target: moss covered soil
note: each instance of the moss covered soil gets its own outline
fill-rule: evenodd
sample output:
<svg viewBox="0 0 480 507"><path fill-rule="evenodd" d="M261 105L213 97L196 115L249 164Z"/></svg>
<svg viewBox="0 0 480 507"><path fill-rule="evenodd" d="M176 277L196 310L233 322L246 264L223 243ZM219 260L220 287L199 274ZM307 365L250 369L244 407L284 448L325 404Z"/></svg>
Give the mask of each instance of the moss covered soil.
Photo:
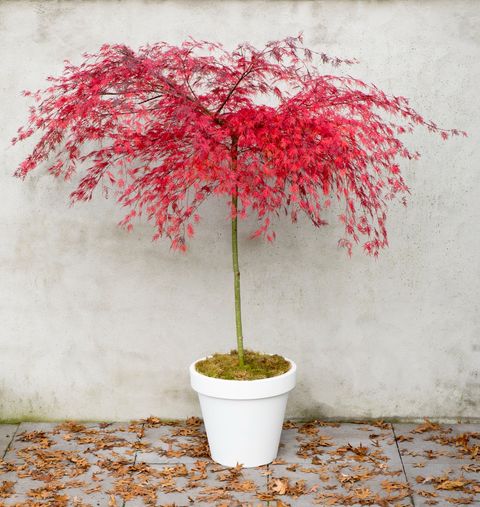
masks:
<svg viewBox="0 0 480 507"><path fill-rule="evenodd" d="M245 359L243 368L239 364L238 355L236 349L229 353L223 354L218 353L201 361L196 364L196 370L204 375L215 378L230 380L256 380L274 377L285 373L290 369L291 365L286 359L278 355L272 355L246 350L244 354Z"/></svg>

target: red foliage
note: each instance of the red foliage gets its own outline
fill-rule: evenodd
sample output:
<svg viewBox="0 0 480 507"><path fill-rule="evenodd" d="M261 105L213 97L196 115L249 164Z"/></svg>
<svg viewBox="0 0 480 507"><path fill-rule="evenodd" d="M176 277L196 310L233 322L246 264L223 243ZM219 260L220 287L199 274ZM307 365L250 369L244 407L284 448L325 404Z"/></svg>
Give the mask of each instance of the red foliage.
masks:
<svg viewBox="0 0 480 507"><path fill-rule="evenodd" d="M14 174L22 177L48 159L51 174L68 179L78 167L83 172L78 186L71 196L73 202L89 200L100 182L115 186L119 203L131 209L121 223L131 229L134 216L146 215L156 226L155 238L168 235L174 248L185 250L185 236L192 237L199 218L197 208L210 194L238 197L238 214L241 218L252 212L259 218L259 226L253 236L264 235L272 241L271 218L284 211L295 221L299 211L304 212L316 226L324 225L323 212L335 196L345 209L339 217L344 224L346 235L339 243L349 249L363 237L365 250L376 255L387 243L386 220L386 201L408 191L397 164L400 158L418 158L400 142L399 136L421 125L445 138L462 132L442 129L422 118L403 97L389 96L377 88L350 77L321 74L314 62L336 66L354 61L333 59L305 48L300 37L269 42L262 51L243 43L230 53L218 44L192 40L175 47L164 42L141 48L137 53L123 45L103 45L98 54L87 54L79 67L67 62L62 77L49 77L50 87L33 94L36 104L31 110L29 121L13 141L22 140L39 131L40 141Z"/></svg>

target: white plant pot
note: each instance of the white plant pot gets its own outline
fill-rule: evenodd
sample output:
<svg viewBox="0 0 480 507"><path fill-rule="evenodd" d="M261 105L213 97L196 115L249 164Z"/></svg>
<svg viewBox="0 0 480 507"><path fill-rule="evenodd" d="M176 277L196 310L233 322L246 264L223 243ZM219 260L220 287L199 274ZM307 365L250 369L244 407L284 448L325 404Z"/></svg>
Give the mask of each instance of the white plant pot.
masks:
<svg viewBox="0 0 480 507"><path fill-rule="evenodd" d="M249 381L217 379L203 375L196 370L195 365L201 359L191 364L190 369L191 386L198 394L212 459L221 465L233 467L240 463L245 467L255 467L270 463L276 458L281 434L288 394L295 387L296 377L296 366L294 362L287 359L291 364L291 368L284 374L269 378Z"/></svg>

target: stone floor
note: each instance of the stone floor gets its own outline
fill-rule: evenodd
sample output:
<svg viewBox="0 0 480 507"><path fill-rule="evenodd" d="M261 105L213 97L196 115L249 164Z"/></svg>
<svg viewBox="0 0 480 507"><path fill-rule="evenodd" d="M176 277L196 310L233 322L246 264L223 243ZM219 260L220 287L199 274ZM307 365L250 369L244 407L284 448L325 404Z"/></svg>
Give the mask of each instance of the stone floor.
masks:
<svg viewBox="0 0 480 507"><path fill-rule="evenodd" d="M127 423L26 423L0 426L0 506L126 506L267 506L271 507L333 505L425 506L480 505L480 425L439 425L426 420L421 424L391 424L380 421L368 423L285 422L278 459L270 465L253 469L227 468L217 465L209 459L208 447L201 420L194 418L168 423L152 417L146 420Z"/></svg>

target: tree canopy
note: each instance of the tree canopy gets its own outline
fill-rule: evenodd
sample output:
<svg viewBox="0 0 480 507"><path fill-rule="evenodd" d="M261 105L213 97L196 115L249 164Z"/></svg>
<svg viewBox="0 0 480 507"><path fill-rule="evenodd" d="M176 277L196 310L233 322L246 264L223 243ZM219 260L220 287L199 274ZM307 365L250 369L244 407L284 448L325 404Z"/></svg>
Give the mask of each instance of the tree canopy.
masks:
<svg viewBox="0 0 480 507"><path fill-rule="evenodd" d="M227 196L232 218L255 214L259 224L253 235L273 240L272 218L285 212L294 222L301 211L317 226L325 225L325 211L335 198L341 205L340 218L346 233L338 242L350 252L354 243L361 243L367 253L376 255L387 243L386 221L387 201L397 196L403 199L408 190L400 171L399 159L415 159L420 155L407 149L400 137L420 125L446 138L463 132L441 129L418 114L404 97L392 96L353 77L324 73L321 69L353 64L354 60L340 60L304 47L301 36L268 43L260 50L245 42L229 52L220 44L191 39L178 46L162 42L142 47L136 52L124 45L103 45L97 54L86 54L80 66L67 62L62 76L50 77L47 89L23 93L34 96L28 124L21 128L13 143L37 134L36 146L15 173L22 178L40 165L55 176L69 179L78 169L80 180L71 197L73 202L90 200L96 187L113 186L119 203L129 209L121 224L131 229L135 217L146 216L155 226L155 237L168 236L174 249L186 250L186 239L192 236L200 219L198 207L211 195Z"/></svg>

